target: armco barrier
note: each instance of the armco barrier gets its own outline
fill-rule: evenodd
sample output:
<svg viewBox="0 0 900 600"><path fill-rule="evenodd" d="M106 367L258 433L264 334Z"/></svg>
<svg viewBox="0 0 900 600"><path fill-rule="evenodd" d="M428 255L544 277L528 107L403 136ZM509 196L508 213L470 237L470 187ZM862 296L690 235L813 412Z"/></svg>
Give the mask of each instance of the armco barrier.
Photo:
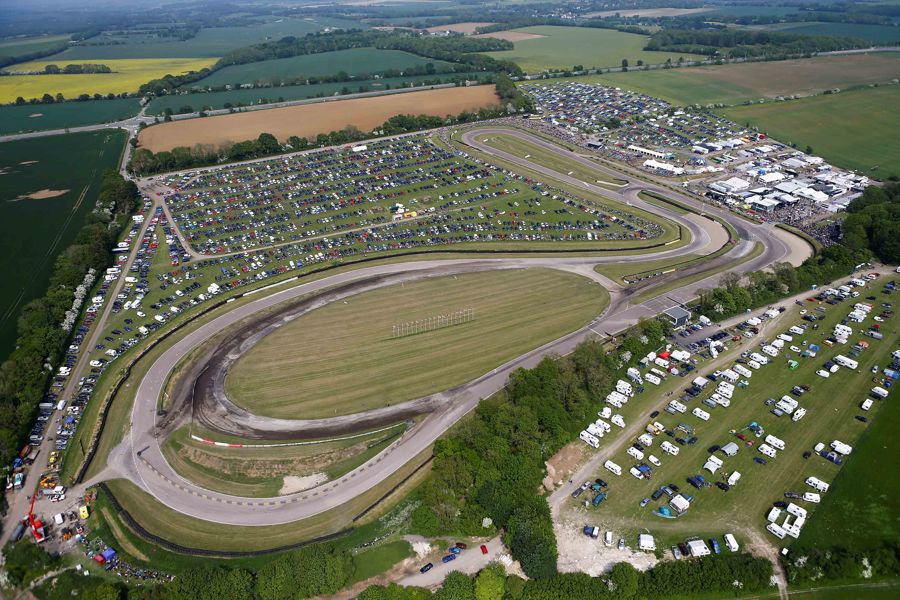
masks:
<svg viewBox="0 0 900 600"><path fill-rule="evenodd" d="M139 523L122 507L118 500L106 484L101 482L98 486L110 501L117 514L132 531L145 540L170 551L188 555L218 558L234 558L262 556L300 548L316 543L328 541L342 537L350 532L349 528L334 533L308 540L265 550L251 551L224 551L207 549L191 548L174 543L149 532Z"/></svg>

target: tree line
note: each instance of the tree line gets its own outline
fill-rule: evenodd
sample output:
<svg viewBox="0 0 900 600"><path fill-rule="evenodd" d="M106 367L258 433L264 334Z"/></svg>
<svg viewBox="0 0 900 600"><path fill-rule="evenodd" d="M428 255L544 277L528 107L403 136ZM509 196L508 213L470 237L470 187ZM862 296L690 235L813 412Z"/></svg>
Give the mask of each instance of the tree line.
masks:
<svg viewBox="0 0 900 600"><path fill-rule="evenodd" d="M688 597L697 594L715 594L717 598L733 597L739 594L771 590L772 564L765 559L742 555L712 556L694 560L661 562L651 569L641 572L628 563L617 563L609 573L598 577L592 577L584 573L560 573L546 579L526 580L514 575L506 576L501 565L494 563L473 576L458 572L450 573L435 594L424 588L404 587L394 584L386 586L370 586L358 596L359 600L547 600L571 599L598 600L654 600L659 598Z"/></svg>
<svg viewBox="0 0 900 600"><path fill-rule="evenodd" d="M436 37L406 32L350 29L327 32L315 32L300 37L288 36L275 41L261 43L237 49L226 54L211 67L180 75L169 75L150 81L139 88L140 93L146 95L163 95L183 86L200 81L212 73L227 66L253 63L284 58L358 48L397 49L428 58L459 64L465 70L503 72L518 75L523 73L518 66L508 61L499 61L480 53L501 50L511 50L513 46L512 42L490 38L476 38L464 36Z"/></svg>
<svg viewBox="0 0 900 600"><path fill-rule="evenodd" d="M886 264L900 264L900 184L890 183L882 188L874 186L867 187L861 196L853 200L847 207L847 215L841 226L841 243L851 250L868 250Z"/></svg>
<svg viewBox="0 0 900 600"><path fill-rule="evenodd" d="M667 330L665 324L655 321L642 321L611 351L601 341L592 340L580 343L570 355L560 358L544 358L534 369L518 369L510 377L505 389L477 405L473 416L435 444L432 472L419 491L420 504L412 514L412 530L427 536L438 536L452 533L477 536L492 533L494 528L504 530L504 540L513 557L520 562L526 575L534 579L550 579L556 575L557 550L549 507L545 499L536 493L546 475L545 462L562 447L577 437L585 422L591 421L618 377L641 356L663 343ZM482 523L488 517L493 524L486 529Z"/></svg>
<svg viewBox="0 0 900 600"><path fill-rule="evenodd" d="M772 266L772 271L754 271L749 274L747 283L743 283L737 274L727 273L722 276L718 287L701 291L696 306L697 311L718 320L778 301L787 296L811 289L812 284L820 285L850 274L857 265L869 259L869 253L864 250L852 250L840 245L834 245L824 249L821 253L806 260L803 264L796 268L788 263L777 263Z"/></svg>
<svg viewBox="0 0 900 600"><path fill-rule="evenodd" d="M46 64L43 70L43 74L87 74L112 73L111 69L108 65L102 64L85 63L81 64L68 64L61 68L55 64Z"/></svg>
<svg viewBox="0 0 900 600"><path fill-rule="evenodd" d="M652 34L643 50L699 54L729 58L738 58L790 54L797 55L839 50L870 47L871 43L860 39L841 37L817 36L807 36L755 30L728 28L726 29L662 29Z"/></svg>
<svg viewBox="0 0 900 600"><path fill-rule="evenodd" d="M378 136L388 136L495 118L515 112L526 112L531 110L530 100L507 78L497 78L498 93L503 105L492 107L484 107L477 112L463 112L454 116L441 117L428 115L395 115L371 132L365 132L352 125L329 133L320 133L313 139L291 135L282 145L271 133L261 133L257 139L238 142L228 146L196 145L191 148L178 146L170 151L154 152L145 148L138 148L133 152L127 168L132 173L143 176L162 172L200 167L225 162L230 162L260 158L277 154L350 143Z"/></svg>
<svg viewBox="0 0 900 600"><path fill-rule="evenodd" d="M103 173L95 208L79 231L73 243L58 256L45 295L30 302L23 308L18 320L16 347L7 360L0 364L0 464L9 464L24 444L37 413L37 408L48 388L55 366L59 364L68 343L69 334L61 327L66 311L72 308L74 289L81 284L90 268L99 271L110 264L112 255L111 250L136 207L139 199L139 193L135 184L122 178L117 172L111 170Z"/></svg>

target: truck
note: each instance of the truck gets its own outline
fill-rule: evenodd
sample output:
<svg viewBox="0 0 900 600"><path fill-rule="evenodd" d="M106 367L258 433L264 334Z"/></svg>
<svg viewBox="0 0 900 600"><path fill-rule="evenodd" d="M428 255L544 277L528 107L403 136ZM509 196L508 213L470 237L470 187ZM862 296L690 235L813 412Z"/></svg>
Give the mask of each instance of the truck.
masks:
<svg viewBox="0 0 900 600"><path fill-rule="evenodd" d="M594 539L599 539L599 527L593 526L588 525L583 528L583 534Z"/></svg>

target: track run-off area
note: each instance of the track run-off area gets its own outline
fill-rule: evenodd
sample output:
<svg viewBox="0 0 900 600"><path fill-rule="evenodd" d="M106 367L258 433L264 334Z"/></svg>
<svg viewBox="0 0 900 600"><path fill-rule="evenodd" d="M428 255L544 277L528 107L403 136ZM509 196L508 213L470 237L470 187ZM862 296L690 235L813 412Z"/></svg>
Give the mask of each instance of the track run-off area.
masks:
<svg viewBox="0 0 900 600"><path fill-rule="evenodd" d="M717 220L667 209L644 200L638 193L652 191L727 223L739 234L731 248L716 261L740 262L731 272L746 273L765 268L777 262L800 263L813 252L804 242L770 224L757 224L650 181L639 181L522 130L482 126L462 133L462 142L478 152L546 176L598 196L625 203L680 225L691 235L689 243L649 254L554 255L404 260L366 266L305 282L303 278L253 295L245 301L194 328L164 351L137 382L129 429L122 443L111 451L103 478L126 478L171 509L197 519L238 526L279 525L310 518L347 503L391 477L431 445L483 399L503 388L514 369L534 367L546 355L566 355L585 339L615 335L644 318L652 318L667 309L696 298L698 290L715 287L721 273L671 289L672 275L655 278L651 286L640 289L642 302L631 302L637 292L595 272L595 265L635 262L692 255L706 256L720 250L728 234ZM430 404L422 419L380 453L339 478L301 492L269 498L239 497L208 490L178 475L165 459L161 447L170 428L158 414L159 401L173 372L190 355L221 332L304 297L330 294L328 301L398 283L432 277L490 270L544 268L577 274L604 286L610 294L609 305L587 325L515 358L473 380L441 394L441 401ZM614 189L589 183L492 147L481 140L493 135L513 136L567 160L630 182ZM271 439L288 439L295 431L314 430L317 436L348 430L346 422L360 415L305 421L265 418L236 410L223 413L237 428L271 433ZM392 413L376 415L384 423L406 418L405 411L423 398L376 410ZM746 259L758 242L765 248L760 255ZM651 297L654 286L670 290ZM345 289L344 296L334 290Z"/></svg>

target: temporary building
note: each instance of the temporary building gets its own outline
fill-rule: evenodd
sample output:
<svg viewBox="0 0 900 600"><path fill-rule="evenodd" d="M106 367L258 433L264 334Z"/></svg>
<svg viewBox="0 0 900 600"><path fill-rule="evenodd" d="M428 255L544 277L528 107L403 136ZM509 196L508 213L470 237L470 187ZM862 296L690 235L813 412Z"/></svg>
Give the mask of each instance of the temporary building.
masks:
<svg viewBox="0 0 900 600"><path fill-rule="evenodd" d="M683 513L687 511L690 507L690 503L683 495L679 494L671 499L669 505L675 510L679 513Z"/></svg>
<svg viewBox="0 0 900 600"><path fill-rule="evenodd" d="M652 535L643 533L639 535L638 541L639 543L639 549L643 551L655 551L656 547L655 545L655 541Z"/></svg>
<svg viewBox="0 0 900 600"><path fill-rule="evenodd" d="M715 474L718 469L723 465L723 461L717 457L713 455L711 455L704 465L704 469L708 470L710 473Z"/></svg>
<svg viewBox="0 0 900 600"><path fill-rule="evenodd" d="M690 553L692 557L700 557L710 555L711 552L706 544L703 540L692 540L687 543Z"/></svg>
<svg viewBox="0 0 900 600"><path fill-rule="evenodd" d="M729 442L724 446L721 449L724 454L729 457L734 456L738 453L739 448L737 444L733 442Z"/></svg>
<svg viewBox="0 0 900 600"><path fill-rule="evenodd" d="M741 477L741 473L737 471L735 471L727 478L727 483L729 486L733 486L739 481Z"/></svg>

